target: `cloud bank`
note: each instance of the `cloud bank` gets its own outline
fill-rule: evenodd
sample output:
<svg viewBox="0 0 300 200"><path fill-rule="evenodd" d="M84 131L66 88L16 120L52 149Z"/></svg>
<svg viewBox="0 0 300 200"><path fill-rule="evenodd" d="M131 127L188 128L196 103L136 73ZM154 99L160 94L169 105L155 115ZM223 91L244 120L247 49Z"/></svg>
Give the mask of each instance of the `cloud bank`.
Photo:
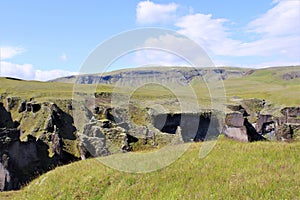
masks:
<svg viewBox="0 0 300 200"><path fill-rule="evenodd" d="M58 69L48 70L44 70L35 69L33 65L31 64L20 64L14 63L8 60L16 56L25 52L25 48L15 47L11 47L7 46L9 47L0 47L1 54L0 55L0 76L5 77L11 77L29 80L47 81L48 80L54 79L59 77L77 74L77 72L72 72ZM68 59L66 57L64 60Z"/></svg>

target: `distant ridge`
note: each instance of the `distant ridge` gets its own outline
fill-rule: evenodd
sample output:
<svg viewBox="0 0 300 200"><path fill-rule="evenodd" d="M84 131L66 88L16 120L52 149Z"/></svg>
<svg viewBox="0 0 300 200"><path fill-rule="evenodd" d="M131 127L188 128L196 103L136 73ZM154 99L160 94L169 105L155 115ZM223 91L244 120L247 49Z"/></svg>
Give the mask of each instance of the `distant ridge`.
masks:
<svg viewBox="0 0 300 200"><path fill-rule="evenodd" d="M149 82L158 80L163 82L172 83L178 83L182 85L190 83L194 78L203 76L207 77L214 78L214 80L225 80L235 78L242 78L263 71L270 72L272 71L271 75L280 74L279 78L286 80L296 79L300 78L300 66L289 66L285 67L273 67L257 69L251 68L224 67L208 68L177 67L149 67L139 68L123 69L115 71L110 72L106 72L102 74L93 74L75 75L63 77L48 81L51 82L76 83L79 84L115 84L117 83L123 86L131 86L143 81Z"/></svg>

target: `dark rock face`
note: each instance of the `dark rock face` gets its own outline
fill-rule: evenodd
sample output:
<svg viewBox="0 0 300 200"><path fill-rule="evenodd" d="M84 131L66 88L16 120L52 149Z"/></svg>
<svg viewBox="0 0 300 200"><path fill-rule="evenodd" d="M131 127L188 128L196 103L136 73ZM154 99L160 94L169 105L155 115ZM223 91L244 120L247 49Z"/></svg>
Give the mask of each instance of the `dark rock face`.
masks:
<svg viewBox="0 0 300 200"><path fill-rule="evenodd" d="M40 131L40 135L38 139L30 134L25 135L24 141L20 140L21 131L19 130L20 122L13 122L10 112L0 103L0 191L15 189L19 189L21 185L23 185L27 183L38 175L43 173L57 166L77 160L75 156L65 151L63 147L64 143L62 139L76 140L76 137L74 133L76 129L73 125L73 117L63 111L54 104L50 104L50 108L45 110L45 105L42 111L42 104L23 101L15 98L9 98L7 101L7 106L10 110L14 109L15 113L27 112L26 115L21 115L26 123L31 123L28 119L31 115L31 120L35 120L36 113L42 112L49 115L48 119L37 119L39 127L31 130L36 131Z"/></svg>
<svg viewBox="0 0 300 200"><path fill-rule="evenodd" d="M26 142L21 142L19 139L19 131L16 129L6 129L1 131L0 132L0 138L1 142L0 151L1 156L0 171L0 190L5 191L3 190L18 189L21 183L24 183L30 179L29 177L32 172L34 163L38 161L37 152L36 146L34 142L30 141Z"/></svg>
<svg viewBox="0 0 300 200"><path fill-rule="evenodd" d="M205 113L200 114L196 113L172 114L160 114L152 116L152 122L154 126L161 131L166 133L175 134L178 126L180 126L181 130L182 137L185 142L194 141L203 141L207 139L208 132L210 137L217 137L220 133L221 127L217 117L212 117L212 113L209 112Z"/></svg>
<svg viewBox="0 0 300 200"><path fill-rule="evenodd" d="M23 103L22 101L18 110L18 113L21 113L25 111L26 109L26 101L23 101Z"/></svg>
<svg viewBox="0 0 300 200"><path fill-rule="evenodd" d="M0 131L0 142L1 140L0 151L1 158L0 167L0 190L5 191L3 190L19 189L20 186L26 183L38 175L47 171L56 166L65 163L57 155L50 158L48 155L48 146L43 142L29 135L26 142L21 142L19 138L20 134L20 131L16 129L6 129Z"/></svg>
<svg viewBox="0 0 300 200"><path fill-rule="evenodd" d="M37 103L33 103L32 106L32 112L34 113L38 112L41 108L41 105Z"/></svg>
<svg viewBox="0 0 300 200"><path fill-rule="evenodd" d="M267 139L265 138L261 135L257 133L256 129L253 127L251 123L250 124L248 120L246 117L244 121L244 125L246 128L248 137L248 141L250 142L257 141L262 141Z"/></svg>
<svg viewBox="0 0 300 200"><path fill-rule="evenodd" d="M59 131L60 135L60 137L72 140L75 140L76 138L74 134L67 134L69 133L73 133L76 131L76 127L73 124L73 117L67 113L61 110L56 104L52 104L51 106L51 110L52 112L51 117L47 126L50 130L54 130L54 125L56 126Z"/></svg>
<svg viewBox="0 0 300 200"><path fill-rule="evenodd" d="M0 128L12 128L13 126L13 122L10 112L6 112L8 111L3 107L3 103L1 101L0 106Z"/></svg>

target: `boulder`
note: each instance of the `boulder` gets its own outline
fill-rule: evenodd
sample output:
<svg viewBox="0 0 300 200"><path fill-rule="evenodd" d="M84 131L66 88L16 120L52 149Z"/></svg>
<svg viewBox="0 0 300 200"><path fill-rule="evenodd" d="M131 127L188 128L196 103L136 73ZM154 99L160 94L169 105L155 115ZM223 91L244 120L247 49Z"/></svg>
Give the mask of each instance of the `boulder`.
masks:
<svg viewBox="0 0 300 200"><path fill-rule="evenodd" d="M243 127L244 123L244 118L242 113L234 112L235 113L230 113L226 114L225 122L227 126L234 127Z"/></svg>
<svg viewBox="0 0 300 200"><path fill-rule="evenodd" d="M223 132L226 137L236 140L244 142L248 142L248 137L246 127L242 126L243 127L230 127L226 125L225 126Z"/></svg>
<svg viewBox="0 0 300 200"><path fill-rule="evenodd" d="M93 157L106 156L110 154L110 153L107 147L106 146L106 140L105 138L93 137L89 137L83 134L80 134L79 138L81 143L81 147L84 147L85 149L86 150L82 150L81 153L85 153L86 154L87 152L93 156ZM84 158L87 156L85 155L81 155L82 158Z"/></svg>
<svg viewBox="0 0 300 200"><path fill-rule="evenodd" d="M105 138L105 136L101 130L101 127L96 123L98 122L91 122L87 124L86 123L84 127L83 134L89 137L92 137Z"/></svg>

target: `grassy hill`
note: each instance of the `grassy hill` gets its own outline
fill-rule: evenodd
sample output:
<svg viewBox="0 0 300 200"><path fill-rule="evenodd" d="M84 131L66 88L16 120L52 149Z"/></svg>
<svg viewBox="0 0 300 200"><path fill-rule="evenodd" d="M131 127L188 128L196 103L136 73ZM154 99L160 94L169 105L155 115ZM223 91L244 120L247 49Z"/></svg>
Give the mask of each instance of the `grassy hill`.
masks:
<svg viewBox="0 0 300 200"><path fill-rule="evenodd" d="M198 143L192 144L188 151L174 163L167 167L151 173L134 174L118 171L105 166L95 159L90 159L70 164L66 166L60 167L41 176L19 191L14 192L0 193L0 198L6 199L215 199L300 199L300 156L299 151L300 147L300 143L278 143L270 142L242 143L221 138L208 156L203 159L199 159L199 149L203 143Z"/></svg>
<svg viewBox="0 0 300 200"><path fill-rule="evenodd" d="M259 98L268 100L280 105L284 105L288 106L295 105L299 105L300 89L300 78L297 78L289 80L285 80L282 76L294 72L300 72L300 67L276 67L272 68L268 68L264 69L256 70L250 75L241 78L233 79L228 80L224 81L226 90L227 97L231 97L236 95L245 98Z"/></svg>
<svg viewBox="0 0 300 200"><path fill-rule="evenodd" d="M229 74L233 74L240 73L245 75L241 76L242 75L235 76L231 75L223 81L227 101L230 101L233 97L248 98L258 98L267 100L279 105L291 106L295 106L299 105L300 87L300 78L296 77L292 79L287 80L283 78L285 74L300 73L300 66L295 66L291 67L281 67L261 69L250 69L242 70L238 68L219 68L227 70ZM5 78L0 78L0 85L1 83L0 93L3 96L16 96L28 99L33 97L37 100L58 99L71 99L74 85L73 83L56 82L43 82L31 81L13 80ZM132 98L143 100L157 100L166 99L174 98L174 96L167 88L155 85L147 85L136 90ZM190 83L198 98L199 103L205 106L210 104L210 95L205 81L201 79L192 80ZM84 91L88 93L97 92L105 92L112 93L114 90L114 85L104 84L84 84L76 86L76 90ZM190 95L187 91L185 86L180 87L176 86L178 90L183 97L190 98ZM151 70L164 73L169 70L166 68L155 68ZM130 72L130 69L111 72L111 74L116 74L126 72ZM184 72L189 70L185 68L172 68L173 70ZM125 93L130 87L123 87L121 91ZM133 69L140 73L146 69L142 68L143 69Z"/></svg>

